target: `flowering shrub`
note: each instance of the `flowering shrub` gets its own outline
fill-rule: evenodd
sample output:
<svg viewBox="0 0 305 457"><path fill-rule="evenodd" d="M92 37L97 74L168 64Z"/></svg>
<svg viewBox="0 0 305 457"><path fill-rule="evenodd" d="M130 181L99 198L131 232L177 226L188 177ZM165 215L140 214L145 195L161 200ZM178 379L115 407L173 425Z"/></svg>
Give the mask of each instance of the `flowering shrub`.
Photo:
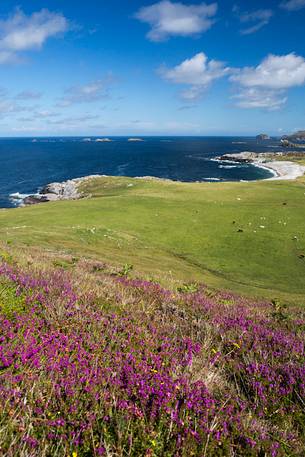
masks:
<svg viewBox="0 0 305 457"><path fill-rule="evenodd" d="M0 454L10 456L177 456L264 456L305 455L304 431L305 415L304 320L301 312L291 310L291 317L283 321L274 316L271 304L257 303L225 293L212 293L203 287L175 292L163 288L157 283L123 277L99 277L101 289L90 290L86 285L86 279L61 270L40 273L33 271L24 272L17 267L4 261L0 267L0 282L7 293L0 296Z"/></svg>

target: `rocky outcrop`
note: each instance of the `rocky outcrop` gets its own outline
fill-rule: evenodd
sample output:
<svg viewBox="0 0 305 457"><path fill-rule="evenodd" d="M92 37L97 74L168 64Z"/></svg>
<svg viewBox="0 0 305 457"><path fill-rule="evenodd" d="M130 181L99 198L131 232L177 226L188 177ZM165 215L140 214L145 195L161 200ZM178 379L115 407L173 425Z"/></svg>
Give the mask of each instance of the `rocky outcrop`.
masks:
<svg viewBox="0 0 305 457"><path fill-rule="evenodd" d="M113 140L109 138L98 138L94 141L96 142L100 142L98 143L105 142L112 142Z"/></svg>
<svg viewBox="0 0 305 457"><path fill-rule="evenodd" d="M89 180L94 179L101 177L101 175L91 175L85 177L68 180L64 182L56 182L48 184L41 189L38 193L28 196L23 199L23 205L30 205L54 201L65 200L75 200L83 198L83 194L79 190L78 186L82 183Z"/></svg>
<svg viewBox="0 0 305 457"><path fill-rule="evenodd" d="M31 205L48 202L49 201L47 197L39 194L35 195L31 195L24 198L22 202L24 206L25 205Z"/></svg>
<svg viewBox="0 0 305 457"><path fill-rule="evenodd" d="M287 139L282 138L281 140L281 144L283 147L297 149L304 149L305 147L305 143L294 143Z"/></svg>
<svg viewBox="0 0 305 457"><path fill-rule="evenodd" d="M245 151L246 152L227 154L223 155L219 157L217 157L217 160L226 161L231 161L245 163L252 163L260 161L261 162L268 161L277 157L282 156L283 156L283 152L265 153L257 153Z"/></svg>
<svg viewBox="0 0 305 457"><path fill-rule="evenodd" d="M282 138L283 140L294 141L300 142L305 141L305 130L301 130L289 135L284 135Z"/></svg>
<svg viewBox="0 0 305 457"><path fill-rule="evenodd" d="M265 134L261 134L256 136L256 140L260 141L264 141L269 140L271 139L269 135Z"/></svg>

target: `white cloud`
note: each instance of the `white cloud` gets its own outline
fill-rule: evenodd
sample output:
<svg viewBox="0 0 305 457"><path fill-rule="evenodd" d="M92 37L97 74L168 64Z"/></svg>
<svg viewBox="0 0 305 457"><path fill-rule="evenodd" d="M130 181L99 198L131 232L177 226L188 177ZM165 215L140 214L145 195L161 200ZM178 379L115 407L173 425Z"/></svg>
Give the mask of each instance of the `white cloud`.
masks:
<svg viewBox="0 0 305 457"><path fill-rule="evenodd" d="M18 61L20 57L19 53L24 51L40 49L48 38L55 36L68 30L68 21L62 14L50 12L46 8L27 16L18 8L7 20L0 20L0 64Z"/></svg>
<svg viewBox="0 0 305 457"><path fill-rule="evenodd" d="M253 24L248 27L241 30L240 33L246 35L252 34L256 32L269 23L270 20L273 15L272 10L268 9L260 9L255 11L249 12L241 12L239 7L235 5L233 8L233 12L237 15L241 23L246 24Z"/></svg>
<svg viewBox="0 0 305 457"><path fill-rule="evenodd" d="M259 87L271 89L287 89L291 87L304 85L305 81L305 60L304 58L293 53L281 56L270 55L265 58L259 66L255 67L246 67L239 70L236 74L231 76L231 80L237 82L243 86L248 87Z"/></svg>
<svg viewBox="0 0 305 457"><path fill-rule="evenodd" d="M269 111L274 111L279 109L283 107L287 101L287 97L283 93L278 91L261 89L255 88L246 88L248 89L243 89L236 95L232 97L237 100L237 106L241 108L248 108L246 109L256 108L265 109Z"/></svg>
<svg viewBox="0 0 305 457"><path fill-rule="evenodd" d="M280 3L280 7L288 11L297 11L305 7L305 0L289 0L287 1L282 1L284 2Z"/></svg>
<svg viewBox="0 0 305 457"><path fill-rule="evenodd" d="M236 83L240 86L238 94L234 98L238 100L237 105L244 108L263 108L271 110L280 109L286 103L287 99L286 93L289 88L305 85L305 59L293 53L287 55L281 56L269 55L256 67L246 67L242 69L238 69L230 78L231 81Z"/></svg>
<svg viewBox="0 0 305 457"><path fill-rule="evenodd" d="M149 6L141 8L134 16L141 21L150 25L151 29L146 36L152 41L161 41L165 40L171 36L189 36L201 34L211 28L214 23L214 18L217 11L217 3L213 3L209 4L203 3L196 5L186 5L182 3L175 3L168 0L164 0Z"/></svg>
<svg viewBox="0 0 305 457"><path fill-rule="evenodd" d="M63 107L68 107L74 104L89 103L95 102L102 99L106 98L108 95L108 86L106 81L102 80L97 80L82 86L76 86L72 87L67 90L65 95L59 100L58 106Z"/></svg>
<svg viewBox="0 0 305 457"><path fill-rule="evenodd" d="M202 52L197 54L193 57L182 62L182 63L171 69L163 68L159 71L162 77L173 83L186 85L187 87L181 94L183 98L190 101L198 99L202 94L203 91L215 80L224 76L230 72L230 68L226 67L223 62L214 60L208 60L207 56Z"/></svg>

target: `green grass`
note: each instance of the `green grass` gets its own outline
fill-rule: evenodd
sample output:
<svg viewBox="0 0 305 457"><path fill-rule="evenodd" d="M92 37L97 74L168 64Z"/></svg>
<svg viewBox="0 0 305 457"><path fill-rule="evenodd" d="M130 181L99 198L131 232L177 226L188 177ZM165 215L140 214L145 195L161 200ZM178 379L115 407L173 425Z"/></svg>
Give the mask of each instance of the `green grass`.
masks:
<svg viewBox="0 0 305 457"><path fill-rule="evenodd" d="M132 264L134 270L159 279L172 277L182 281L202 281L213 287L232 290L250 295L261 296L269 298L278 297L288 302L301 302L305 297L305 196L305 181L266 181L247 183L177 183L165 181L124 178L101 178L83 185L83 191L93 198L76 201L50 203L23 208L0 211L0 239L18 246L39 246L80 257L85 256L116 265Z"/></svg>

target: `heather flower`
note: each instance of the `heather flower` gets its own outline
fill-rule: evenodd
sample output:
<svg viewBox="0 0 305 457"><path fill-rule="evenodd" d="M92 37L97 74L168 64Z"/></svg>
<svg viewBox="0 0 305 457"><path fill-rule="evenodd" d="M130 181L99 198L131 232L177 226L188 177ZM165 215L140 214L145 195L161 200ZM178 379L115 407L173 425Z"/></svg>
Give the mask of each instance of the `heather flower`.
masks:
<svg viewBox="0 0 305 457"><path fill-rule="evenodd" d="M261 455L282 456L288 444L296 455L304 448L304 402L305 385L304 350L304 321L296 311L290 322L283 322L272 316L272 306L267 303L252 303L249 299L222 292L212 293L199 285L194 291L173 292L151 282L126 277L104 278L113 289L114 303L107 303L108 294L100 301L92 292L84 294L85 284L69 273L54 271L40 273L26 272L3 262L0 266L0 280L5 282L25 307L17 312L6 314L0 310L0 403L3 427L0 432L1 451L17 455L21 445L28 455L39 455L46 450L51 455L60 452L75 457L79 455L229 455L235 454L248 456Z"/></svg>

